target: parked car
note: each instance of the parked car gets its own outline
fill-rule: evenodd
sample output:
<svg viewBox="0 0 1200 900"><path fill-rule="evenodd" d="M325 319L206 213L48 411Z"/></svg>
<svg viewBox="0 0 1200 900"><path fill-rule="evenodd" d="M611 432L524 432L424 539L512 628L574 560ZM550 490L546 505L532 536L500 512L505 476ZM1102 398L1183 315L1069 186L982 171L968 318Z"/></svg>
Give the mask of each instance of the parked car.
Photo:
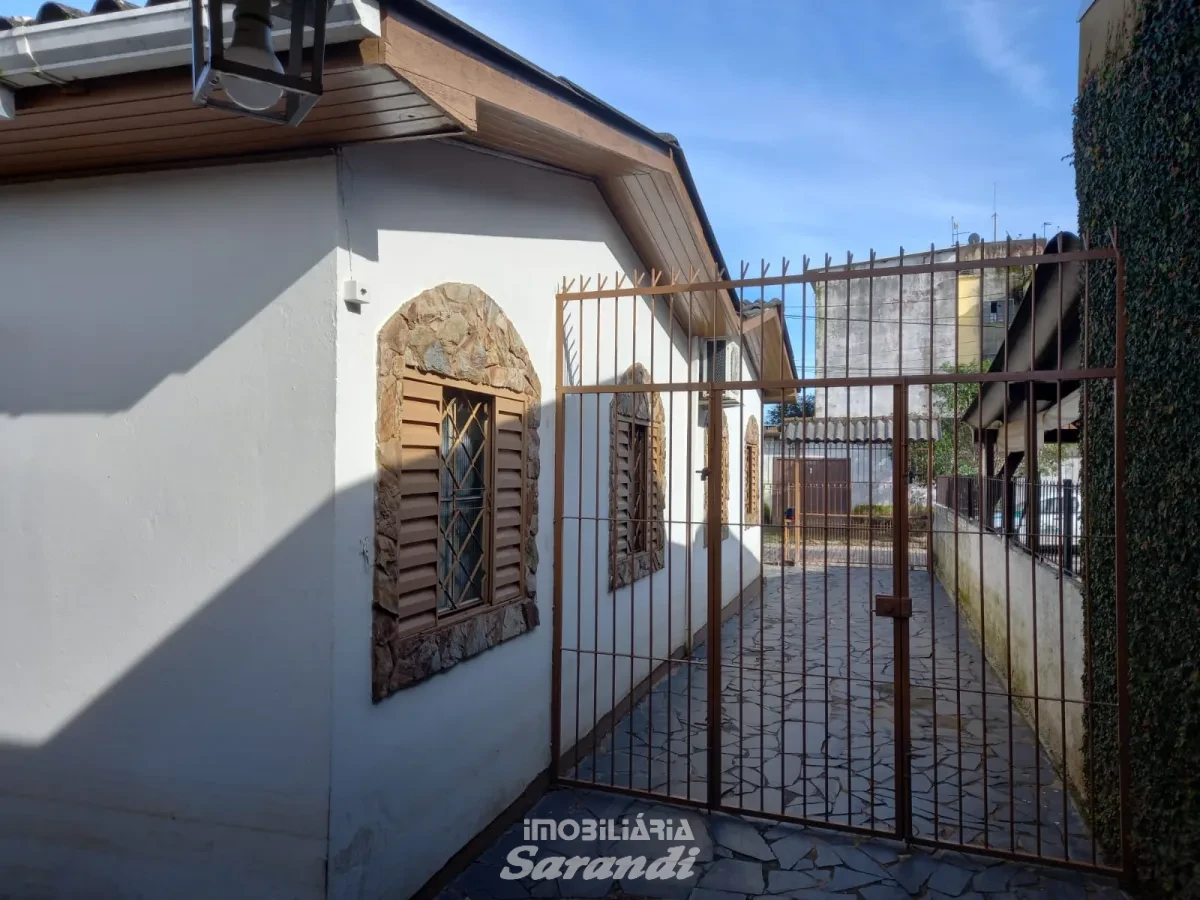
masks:
<svg viewBox="0 0 1200 900"><path fill-rule="evenodd" d="M1039 549L1057 549L1067 530L1064 518L1064 498L1055 495L1041 497L1039 503ZM1073 546L1077 548L1082 530L1081 504L1077 496L1072 504L1072 519L1070 533L1073 539ZM1017 533L1023 544L1029 545L1029 523L1022 505L1017 511L1018 520Z"/></svg>
<svg viewBox="0 0 1200 900"><path fill-rule="evenodd" d="M1003 504L999 504L996 508L994 513L992 529L997 532L1001 532L1003 528ZM1021 504L1014 509L1014 523L1020 523L1022 519L1025 505Z"/></svg>

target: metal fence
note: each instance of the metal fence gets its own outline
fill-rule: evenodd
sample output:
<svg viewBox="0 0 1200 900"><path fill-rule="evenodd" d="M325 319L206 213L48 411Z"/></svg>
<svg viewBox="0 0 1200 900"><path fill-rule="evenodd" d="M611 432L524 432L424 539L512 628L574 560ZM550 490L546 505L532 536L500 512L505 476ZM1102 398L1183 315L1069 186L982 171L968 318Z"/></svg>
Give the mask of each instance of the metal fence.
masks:
<svg viewBox="0 0 1200 900"><path fill-rule="evenodd" d="M1026 479L982 478L975 476L938 476L935 480L935 502L955 511L961 518L974 522L981 520L983 528L999 535L1055 566L1061 565L1064 571L1076 575L1080 569L1083 528L1083 486L1070 479L1030 481Z"/></svg>

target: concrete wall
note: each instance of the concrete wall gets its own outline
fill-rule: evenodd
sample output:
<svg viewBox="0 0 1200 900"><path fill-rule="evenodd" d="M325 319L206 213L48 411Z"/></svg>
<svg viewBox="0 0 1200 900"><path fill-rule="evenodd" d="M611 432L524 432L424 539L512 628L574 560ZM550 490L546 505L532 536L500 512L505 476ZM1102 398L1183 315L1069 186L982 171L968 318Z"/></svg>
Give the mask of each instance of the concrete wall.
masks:
<svg viewBox="0 0 1200 900"><path fill-rule="evenodd" d="M323 895L328 806L333 509L335 168L330 159L201 169L0 188L0 734L0 890L6 896L318 898Z"/></svg>
<svg viewBox="0 0 1200 900"><path fill-rule="evenodd" d="M965 520L939 504L934 513L933 553L936 576L951 597L957 596L959 606L994 669L1007 686L1008 660L1011 653L1012 692L1037 697L1039 742L1061 772L1064 753L1073 789L1082 796L1084 792L1083 748L1085 708L1083 704L1085 633L1080 583L1069 576L1061 577L1062 607L1059 603L1060 572L989 532L980 535L978 523ZM1032 700L1016 703L1032 730L1035 726Z"/></svg>
<svg viewBox="0 0 1200 900"><path fill-rule="evenodd" d="M556 336L553 292L563 275L643 268L592 182L441 142L348 148L341 159L339 279L353 277L370 290L370 304L338 311L337 378L335 681L330 850L330 895L336 897L403 897L416 890L550 765L550 729ZM375 351L377 330L401 304L427 288L453 281L475 284L496 301L522 336L543 388L537 592L541 626L375 705L371 703L370 611L375 457ZM628 588L607 592L607 530L569 520L564 530L565 634L574 640L576 623L592 623L600 603L600 647L609 648L615 608L618 652L628 652L630 633L638 653L647 653L650 609L656 620L656 653L666 648L665 616L669 596L681 623L687 527L671 526L670 568L635 583L632 622ZM659 378L685 381L685 337L667 324L665 303L640 299L603 312L597 327L594 308L567 320L567 331L577 337L577 354L567 359L567 377L613 382L636 358ZM567 404L566 515L608 515L609 394ZM684 481L700 464L699 430L694 430L691 463L681 448L696 419L684 395L663 396L669 419L671 517L686 520ZM736 593L736 578L757 576L738 543L727 541L726 591ZM740 510L740 420L731 409L731 510ZM629 690L629 668L618 666L617 701ZM575 671L564 665L564 697L575 697ZM564 744L572 742L574 710L564 714ZM762 420L760 406L749 402L744 411ZM614 696L601 696L601 715L614 703ZM604 669L599 683L611 686L611 669ZM694 493L694 519L700 520L699 493Z"/></svg>
<svg viewBox="0 0 1200 900"><path fill-rule="evenodd" d="M886 273L900 264L899 256L875 260L878 277L814 283L815 315L806 326L815 329L815 355L808 367L819 377L889 376L938 372L961 363L976 363L991 359L1005 336L1005 307L1010 322L1016 306L1007 299L1021 281L1021 269L985 268L981 298L979 270L948 271L900 276ZM892 387L817 389L815 416L888 416L893 412ZM963 246L956 252L959 260L1003 257L1009 251L1004 241ZM905 267L956 261L955 248L928 251L904 255ZM909 396L909 412L912 416L928 414L928 388L912 387ZM1013 256L1033 253L1033 240L1012 241ZM998 322L990 322L991 302L997 302ZM856 261L851 268L863 272L869 264ZM831 266L831 271L846 270L844 266Z"/></svg>

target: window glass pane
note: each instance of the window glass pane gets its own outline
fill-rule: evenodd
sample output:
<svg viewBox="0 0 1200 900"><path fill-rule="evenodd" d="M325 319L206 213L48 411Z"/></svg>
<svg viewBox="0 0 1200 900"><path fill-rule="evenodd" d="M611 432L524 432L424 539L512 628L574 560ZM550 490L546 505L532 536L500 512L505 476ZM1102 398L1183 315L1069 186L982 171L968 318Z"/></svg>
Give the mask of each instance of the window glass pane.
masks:
<svg viewBox="0 0 1200 900"><path fill-rule="evenodd" d="M487 600L487 552L490 521L488 496L490 397L448 389L444 392L439 501L439 523L442 539L439 569L438 612L450 612Z"/></svg>

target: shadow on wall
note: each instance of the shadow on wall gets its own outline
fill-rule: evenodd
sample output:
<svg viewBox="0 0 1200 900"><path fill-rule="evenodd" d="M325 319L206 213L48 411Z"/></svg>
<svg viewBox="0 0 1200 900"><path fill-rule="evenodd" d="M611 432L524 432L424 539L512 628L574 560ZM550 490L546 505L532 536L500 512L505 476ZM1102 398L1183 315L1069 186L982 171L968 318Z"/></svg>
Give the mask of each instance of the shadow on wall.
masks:
<svg viewBox="0 0 1200 900"><path fill-rule="evenodd" d="M335 199L332 160L307 160L285 163L220 167L17 186L0 189L0 267L4 272L5 301L0 305L0 415L123 411L129 409L168 377L188 371L231 340L239 330L302 281L335 248L326 223Z"/></svg>
<svg viewBox="0 0 1200 900"><path fill-rule="evenodd" d="M327 224L336 206L340 174L345 216L354 217L354 180L364 164L374 175L395 163L396 147L376 147L328 158L82 179L0 188L0 268L4 273L5 300L0 306L0 415L127 411L169 377L190 371L272 305L336 248ZM521 166L440 141L405 146L404 165L421 174L405 182L409 201L376 213L374 227L354 227L351 250L369 260L378 261L378 229L386 230L607 243L617 259L625 252L589 218L570 214L581 193L596 191L592 183L579 178L580 192L561 189L573 176L528 177ZM471 213L484 203L505 213L485 218ZM329 316L338 293L332 271L328 279Z"/></svg>
<svg viewBox="0 0 1200 900"><path fill-rule="evenodd" d="M371 596L336 597L334 506L372 510L375 484L365 481L327 499L107 687L102 676L85 689L99 692L41 742L0 742L0 819L20 824L0 831L0 867L7 890L17 897L89 892L107 895L294 897L324 897L327 853L352 876L371 860L353 860L327 844L332 716L329 702L334 604L357 604L362 616L354 631L364 639L355 672L340 676L355 682L362 707L371 707ZM545 477L552 478L553 405L543 405ZM116 657L130 639L122 628L94 640L110 641ZM24 705L34 709L47 685L26 683ZM551 628L551 597L544 591L538 599L544 629ZM485 673L480 663L468 659L456 667L460 678ZM554 492L543 488L539 505L548 523ZM365 574L372 570L369 533L361 556ZM602 617L617 598L601 593ZM706 550L695 541L691 552L701 560ZM430 859L429 876L446 861ZM548 735L529 735L529 740L548 744ZM106 597L98 594L85 602L104 605ZM145 597L146 605L174 599ZM684 554L686 547L670 545L669 552ZM95 643L84 654L95 658Z"/></svg>

